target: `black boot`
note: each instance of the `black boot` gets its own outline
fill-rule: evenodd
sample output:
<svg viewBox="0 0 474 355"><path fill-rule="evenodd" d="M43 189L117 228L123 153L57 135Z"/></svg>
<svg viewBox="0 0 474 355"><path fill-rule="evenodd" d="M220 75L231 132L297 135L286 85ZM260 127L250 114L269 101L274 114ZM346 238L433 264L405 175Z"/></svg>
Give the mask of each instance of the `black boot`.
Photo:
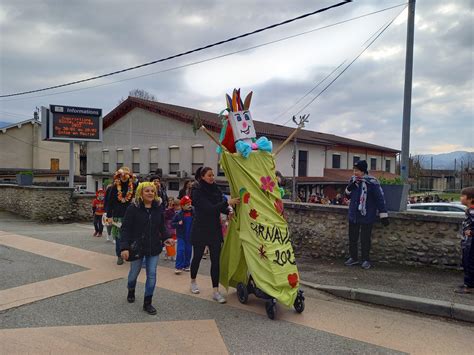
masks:
<svg viewBox="0 0 474 355"><path fill-rule="evenodd" d="M128 289L128 293L127 298L128 303L133 303L135 300L135 289Z"/></svg>
<svg viewBox="0 0 474 355"><path fill-rule="evenodd" d="M152 306L151 301L152 303L152 296L145 296L144 300L143 309L145 311L149 314L151 315L155 315L157 313L156 309Z"/></svg>

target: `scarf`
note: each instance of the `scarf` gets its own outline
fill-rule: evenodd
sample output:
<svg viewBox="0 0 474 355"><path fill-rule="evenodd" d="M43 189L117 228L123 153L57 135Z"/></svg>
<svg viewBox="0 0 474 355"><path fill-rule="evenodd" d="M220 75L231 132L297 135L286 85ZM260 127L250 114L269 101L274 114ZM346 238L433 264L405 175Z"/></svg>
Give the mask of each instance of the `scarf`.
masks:
<svg viewBox="0 0 474 355"><path fill-rule="evenodd" d="M366 208L367 196L368 191L367 184L372 184L371 180L375 178L368 175L364 175L359 181L361 188L361 193L359 199L358 210L362 216L365 216L367 212ZM354 175L351 179L351 183L356 181L358 180Z"/></svg>

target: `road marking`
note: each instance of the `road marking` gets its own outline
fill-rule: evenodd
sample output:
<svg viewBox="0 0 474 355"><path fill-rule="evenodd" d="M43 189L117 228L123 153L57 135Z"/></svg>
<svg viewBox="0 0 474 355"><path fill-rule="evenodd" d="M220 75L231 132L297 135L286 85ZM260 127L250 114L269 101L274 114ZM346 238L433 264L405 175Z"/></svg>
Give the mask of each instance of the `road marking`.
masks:
<svg viewBox="0 0 474 355"><path fill-rule="evenodd" d="M471 340L474 336L474 327L467 324L448 322L431 318L332 299L318 299L308 297L304 314L298 314L293 310L288 310L280 305L277 314L277 319L302 325L318 330L384 347L415 354L436 353L472 353ZM94 281L100 283L109 276L111 280L127 277L128 267L114 265L116 257L73 247L0 231L0 244L5 245L58 260L82 266L91 270L52 279L58 286L48 295L38 295L39 299L51 297L56 289L59 294L94 285ZM200 295L191 295L189 289L189 278L188 274L175 275L173 269L159 266L158 271L158 287L178 293L211 301L212 290L210 277L198 274L198 281L201 291ZM228 295L228 306L252 312L266 316L263 302L250 295L249 305L243 305L238 302L234 289ZM20 299L21 295L17 292L8 293L9 290L2 290L0 296L3 305L4 296L8 295L10 304L18 298L16 306L32 302L31 300ZM47 281L21 286L22 294L35 294L36 286ZM87 271L89 279L81 284L70 282L77 276L83 278ZM139 282L145 282L145 273L140 273ZM215 307L223 307L217 303Z"/></svg>
<svg viewBox="0 0 474 355"><path fill-rule="evenodd" d="M187 321L169 321L140 323L73 326L14 329L0 330L0 344L2 354L75 354L94 353L119 354L123 353L146 354L192 354L198 352L204 354L227 354L228 352L222 337L214 320L191 320Z"/></svg>

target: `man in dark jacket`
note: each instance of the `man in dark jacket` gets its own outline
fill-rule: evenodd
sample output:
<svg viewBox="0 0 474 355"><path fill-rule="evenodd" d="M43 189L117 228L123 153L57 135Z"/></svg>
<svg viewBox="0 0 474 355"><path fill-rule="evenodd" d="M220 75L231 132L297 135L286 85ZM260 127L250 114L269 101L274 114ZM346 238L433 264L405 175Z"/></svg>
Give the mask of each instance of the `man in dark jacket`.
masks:
<svg viewBox="0 0 474 355"><path fill-rule="evenodd" d="M115 241L116 245L117 264L121 266L124 262L120 253L121 224L127 208L133 199L135 191L135 186L129 168L123 167L117 171L114 177L114 185L110 190L110 194L108 197L106 211L108 222L112 224L112 235Z"/></svg>
<svg viewBox="0 0 474 355"><path fill-rule="evenodd" d="M381 222L385 226L389 225L388 214L385 205L384 195L379 183L376 178L368 175L367 164L366 160L359 160L354 166L354 175L351 179L345 191L350 199L349 212L349 245L350 257L345 263L346 266L351 266L359 264L358 253L358 246L359 234L361 240L362 268L367 269L371 267L369 256L371 244L371 238L372 226L376 219L377 210L378 210Z"/></svg>

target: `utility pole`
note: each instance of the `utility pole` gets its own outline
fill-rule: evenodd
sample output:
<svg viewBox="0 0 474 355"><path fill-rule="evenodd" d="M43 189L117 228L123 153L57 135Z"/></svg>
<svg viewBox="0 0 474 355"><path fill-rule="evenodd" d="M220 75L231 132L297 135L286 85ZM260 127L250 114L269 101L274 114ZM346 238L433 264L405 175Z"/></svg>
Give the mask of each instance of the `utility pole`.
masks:
<svg viewBox="0 0 474 355"><path fill-rule="evenodd" d="M294 141L293 149L292 164L293 171L292 182L292 201L295 202L296 200L296 161L297 143L297 139L295 134ZM309 114L308 115L304 115L299 117L298 121L294 115L292 119L295 124L296 124L298 128L303 128L304 124L308 122Z"/></svg>
<svg viewBox="0 0 474 355"><path fill-rule="evenodd" d="M296 159L297 143L297 139L295 135L294 139L292 159L292 201L295 202L296 200Z"/></svg>
<svg viewBox="0 0 474 355"><path fill-rule="evenodd" d="M402 136L401 159L401 176L402 180L407 181L409 174L409 170L408 166L409 160L410 136L411 105L412 93L412 83L413 61L414 35L415 5L416 0L409 0L408 10L407 33L406 53L405 76L404 96L403 117Z"/></svg>

